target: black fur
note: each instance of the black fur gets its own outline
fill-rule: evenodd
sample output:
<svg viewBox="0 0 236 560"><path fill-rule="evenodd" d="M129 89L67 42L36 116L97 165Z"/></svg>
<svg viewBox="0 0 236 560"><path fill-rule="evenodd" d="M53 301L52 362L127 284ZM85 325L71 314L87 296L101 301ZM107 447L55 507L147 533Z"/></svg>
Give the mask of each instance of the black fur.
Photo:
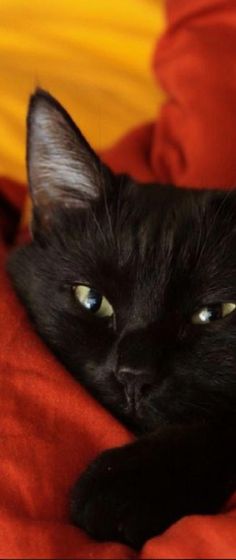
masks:
<svg viewBox="0 0 236 560"><path fill-rule="evenodd" d="M154 184L142 185L125 176L115 176L100 162L60 105L45 92L38 91L32 100L29 114L28 163L34 209L33 222L34 239L27 245L16 250L9 260L8 268L17 292L25 304L39 333L72 374L92 392L99 401L134 430L139 437L134 444L105 452L91 465L76 485L72 500L72 520L98 539L117 539L138 547L148 538L162 531L178 518L191 513L211 513L219 510L236 486L236 313L232 312L223 319L200 325L192 324L191 317L195 311L207 305L236 301L236 192L198 191ZM79 283L90 285L107 298L114 308L114 318L98 318L75 301L73 286ZM77 159L78 183L76 192L67 171L64 182L55 181L48 162L62 140L62 157L66 160L69 147ZM47 110L43 131L37 138L36 113ZM43 159L43 171L48 164L46 188L37 165L37 152ZM82 193L80 187L84 173L85 177Z"/></svg>

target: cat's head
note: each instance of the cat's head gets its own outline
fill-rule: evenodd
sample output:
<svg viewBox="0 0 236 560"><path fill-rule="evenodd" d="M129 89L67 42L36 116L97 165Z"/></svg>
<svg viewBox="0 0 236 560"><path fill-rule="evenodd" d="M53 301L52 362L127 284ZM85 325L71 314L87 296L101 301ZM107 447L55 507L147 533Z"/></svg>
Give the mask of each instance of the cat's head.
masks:
<svg viewBox="0 0 236 560"><path fill-rule="evenodd" d="M161 423L169 423L222 418L225 414L234 412L236 405L236 198L235 192L199 191L154 185L141 185L126 176L115 176L98 158L64 109L48 94L39 90L31 99L28 118L28 175L33 206L32 243L15 251L9 262L9 270L17 290L26 305L39 333L73 374L86 385L101 402L130 425L141 431L152 430Z"/></svg>

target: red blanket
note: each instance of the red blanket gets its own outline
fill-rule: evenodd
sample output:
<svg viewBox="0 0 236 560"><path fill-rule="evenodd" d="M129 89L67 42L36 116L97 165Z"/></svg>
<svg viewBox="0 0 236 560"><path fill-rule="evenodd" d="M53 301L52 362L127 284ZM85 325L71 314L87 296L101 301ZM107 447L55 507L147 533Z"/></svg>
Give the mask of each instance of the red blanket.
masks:
<svg viewBox="0 0 236 560"><path fill-rule="evenodd" d="M180 520L163 534L147 542L139 554L118 543L97 543L80 530L71 526L68 521L68 496L70 488L89 462L103 449L130 441L133 436L90 396L64 369L49 352L34 332L23 307L17 300L5 273L5 259L9 250L9 242L22 201L21 188L1 180L0 187L2 241L0 245L0 392L1 396L0 419L0 558L7 558L182 558L236 558L236 497L234 496L221 513L215 516L193 516ZM148 124L129 134L103 156L115 170L127 171L142 180L155 179L164 182L196 186L232 186L236 184L236 76L234 62L236 51L236 0L168 0L167 5L169 27L154 56L153 69L167 92L168 99L157 122Z"/></svg>

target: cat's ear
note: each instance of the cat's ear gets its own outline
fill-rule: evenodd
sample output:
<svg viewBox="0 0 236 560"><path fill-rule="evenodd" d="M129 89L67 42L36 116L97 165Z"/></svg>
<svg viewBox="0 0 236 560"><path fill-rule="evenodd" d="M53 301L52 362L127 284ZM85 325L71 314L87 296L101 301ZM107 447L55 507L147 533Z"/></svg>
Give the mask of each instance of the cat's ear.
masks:
<svg viewBox="0 0 236 560"><path fill-rule="evenodd" d="M105 176L104 178L105 168L66 111L51 95L39 88L30 100L27 122L27 159L28 177L32 200L34 209L40 217L40 222L47 226L52 218L55 207L61 206L66 208L85 207L94 199L98 198L104 186Z"/></svg>

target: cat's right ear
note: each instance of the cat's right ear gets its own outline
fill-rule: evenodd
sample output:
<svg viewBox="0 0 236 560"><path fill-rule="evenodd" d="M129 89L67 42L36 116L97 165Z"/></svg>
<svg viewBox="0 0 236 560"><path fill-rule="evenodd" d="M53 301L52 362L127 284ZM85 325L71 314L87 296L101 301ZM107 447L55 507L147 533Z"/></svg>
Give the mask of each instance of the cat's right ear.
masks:
<svg viewBox="0 0 236 560"><path fill-rule="evenodd" d="M108 170L100 161L64 108L49 93L39 89L31 96L27 121L27 160L28 178L33 205L33 209L40 222L40 227L49 228L56 208L61 207L67 208L86 207L94 200L99 197L106 187Z"/></svg>

